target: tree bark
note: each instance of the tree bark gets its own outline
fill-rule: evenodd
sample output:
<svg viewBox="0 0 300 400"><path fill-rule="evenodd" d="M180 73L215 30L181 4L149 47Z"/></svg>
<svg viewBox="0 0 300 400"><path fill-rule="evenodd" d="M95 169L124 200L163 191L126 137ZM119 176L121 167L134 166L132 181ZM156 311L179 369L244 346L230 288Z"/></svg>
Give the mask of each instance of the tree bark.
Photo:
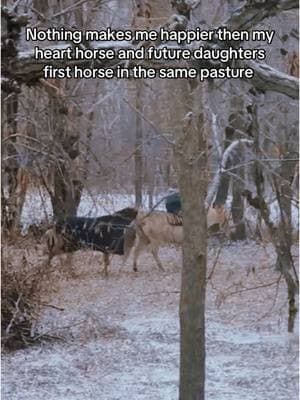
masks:
<svg viewBox="0 0 300 400"><path fill-rule="evenodd" d="M243 199L241 194L244 188L242 182L237 178L233 178L232 192L233 198L231 208L232 217L235 228L231 235L231 240L246 240L246 233L245 224L243 219L244 215L244 206ZM241 170L238 174L239 178L241 178Z"/></svg>
<svg viewBox="0 0 300 400"><path fill-rule="evenodd" d="M17 148L18 145L16 136L18 127L17 119L18 109L18 94L11 94L5 105L7 117L7 140L3 146L3 150L8 160L3 163L7 187L7 195L3 189L2 192L2 201L4 205L2 209L3 213L3 222L2 220L3 233L12 238L19 234L21 216L27 190L28 176L26 170L19 167L19 158Z"/></svg>
<svg viewBox="0 0 300 400"><path fill-rule="evenodd" d="M27 189L28 177L27 171L20 167L21 162L18 150L18 141L17 137L18 131L18 119L19 99L18 94L20 90L16 86L15 82L10 82L7 87L5 81L3 87L9 89L2 92L11 93L2 101L3 110L1 115L4 116L4 110L7 117L1 125L4 142L2 150L6 156L6 160L3 165L6 188L2 188L1 194L3 218L2 223L2 231L9 236L13 237L19 234L21 215L25 199ZM14 11L2 6L1 11L1 20L2 24L1 31L1 43L2 65L11 57L17 57L21 28L26 25L28 21L28 17L17 17Z"/></svg>
<svg viewBox="0 0 300 400"><path fill-rule="evenodd" d="M229 116L228 124L225 128L225 151L223 157L223 159L227 151L229 155L222 166L225 170L221 174L220 184L217 193L214 205L225 205L227 198L229 189L230 181L232 182L232 198L231 210L235 228L231 235L231 239L236 240L244 240L246 237L246 231L243 219L244 209L243 200L241 194L244 189L244 167L238 167L245 159L245 150L239 141L242 139L240 132L247 132L248 128L247 123L248 123L243 110L244 104L242 97L238 96L238 102L234 97L234 89L230 88L233 92L230 106L233 111ZM237 145L236 149L233 147L235 142ZM232 147L232 151L230 154L229 152ZM231 169L236 166L236 168Z"/></svg>
<svg viewBox="0 0 300 400"><path fill-rule="evenodd" d="M80 133L78 129L72 129L69 125L75 121L77 112L66 100L63 95L56 94L55 90L48 92L50 97L49 102L49 106L52 116L52 128L55 133L54 135L56 160L54 166L54 187L50 194L55 220L71 216L75 216L80 202L83 186L83 182L78 175L79 143ZM65 94L62 89L63 82L56 82L57 87L53 85L58 91L57 93Z"/></svg>
<svg viewBox="0 0 300 400"><path fill-rule="evenodd" d="M230 181L230 177L227 172L222 172L220 178L219 186L217 191L216 196L214 203L214 206L223 205L226 203L228 195ZM234 130L231 126L227 126L226 128L225 126L225 142L224 151L230 145L233 140L234 134ZM232 164L231 159L229 157L228 162L224 167L227 169L230 168Z"/></svg>
<svg viewBox="0 0 300 400"><path fill-rule="evenodd" d="M288 162L286 166L283 159L279 174L274 174L273 179L273 185L280 211L280 217L277 226L271 221L271 212L263 197L262 182L259 178L262 174L262 165L260 161L259 134L259 129L257 117L257 106L254 101L252 108L252 113L253 119L252 130L255 141L255 150L257 158L255 162L256 171L255 180L257 195L260 200L260 213L269 231L271 240L275 249L277 257L277 262L283 275L287 285L288 309L288 332L293 332L295 319L298 311L295 298L299 288L299 279L293 262L293 258L291 252L291 240L289 236L292 229L291 225L291 220L289 217L289 203L286 202L285 196L291 192L287 185L291 185L289 178L290 174L293 169L294 162Z"/></svg>
<svg viewBox="0 0 300 400"><path fill-rule="evenodd" d="M182 202L184 239L183 246L183 260L180 305L180 379L179 400L203 400L205 383L205 301L206 279L206 244L207 228L205 202L207 187L207 166L206 135L203 115L199 109L202 94L199 86L193 93L187 90L187 113L182 131L178 133L176 140L175 153L180 194Z"/></svg>
<svg viewBox="0 0 300 400"><path fill-rule="evenodd" d="M142 112L141 108L142 100L142 90L143 82L137 79L136 84L136 121L135 128L136 126L135 139L135 153L134 157L135 171L135 203L136 207L140 207L142 204L143 175L143 132L142 119L140 113Z"/></svg>

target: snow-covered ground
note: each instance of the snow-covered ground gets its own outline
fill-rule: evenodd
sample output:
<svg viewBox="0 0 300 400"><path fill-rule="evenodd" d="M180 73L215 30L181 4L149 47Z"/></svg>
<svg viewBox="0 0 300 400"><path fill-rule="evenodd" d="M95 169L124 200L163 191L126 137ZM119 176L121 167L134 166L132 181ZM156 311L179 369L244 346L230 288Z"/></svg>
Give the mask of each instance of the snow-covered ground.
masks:
<svg viewBox="0 0 300 400"><path fill-rule="evenodd" d="M174 400L178 398L179 362L179 330L178 311L180 280L180 253L172 249L163 249L160 254L167 272L159 271L150 255L141 256L139 273L132 272L130 262L122 269L119 257L115 256L107 280L100 273L100 254L91 252L77 252L74 256L77 277L70 279L60 273L54 281L51 298L47 299L48 303L64 310L46 307L40 322L40 329L62 338L39 346L3 355L2 368L2 399L7 400L114 400L120 399L145 400ZM250 243L226 246L222 250L207 288L207 301L206 336L207 362L206 399L218 400L298 400L298 332L288 335L286 326L287 316L286 288L283 280L276 284L253 290L244 289L274 282L278 279L278 274L270 267L275 260L271 246L263 247ZM218 249L212 247L209 252L209 272L213 268Z"/></svg>

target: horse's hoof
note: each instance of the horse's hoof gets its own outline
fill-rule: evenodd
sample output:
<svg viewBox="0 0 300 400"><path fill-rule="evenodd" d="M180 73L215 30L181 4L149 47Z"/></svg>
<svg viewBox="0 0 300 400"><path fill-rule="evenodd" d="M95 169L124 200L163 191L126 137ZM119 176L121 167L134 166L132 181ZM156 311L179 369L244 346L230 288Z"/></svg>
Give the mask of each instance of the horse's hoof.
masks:
<svg viewBox="0 0 300 400"><path fill-rule="evenodd" d="M101 271L100 274L102 276L105 278L109 277L108 276L108 272L106 271Z"/></svg>
<svg viewBox="0 0 300 400"><path fill-rule="evenodd" d="M139 272L138 271L137 267L133 267L133 271L135 272Z"/></svg>

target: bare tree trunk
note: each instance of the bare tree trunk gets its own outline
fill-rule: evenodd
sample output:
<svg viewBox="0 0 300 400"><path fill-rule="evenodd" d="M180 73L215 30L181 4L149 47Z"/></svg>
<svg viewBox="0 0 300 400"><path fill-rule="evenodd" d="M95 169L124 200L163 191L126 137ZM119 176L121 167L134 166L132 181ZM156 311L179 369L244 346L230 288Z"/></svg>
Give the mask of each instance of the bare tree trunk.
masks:
<svg viewBox="0 0 300 400"><path fill-rule="evenodd" d="M143 82L137 79L136 84L136 124L135 147L135 154L134 158L135 162L135 203L136 207L141 206L142 202L143 175L143 136L142 119L140 114L142 110L141 111L142 97L142 90Z"/></svg>
<svg viewBox="0 0 300 400"><path fill-rule="evenodd" d="M141 106L143 103L143 93L144 85L142 80L136 80L135 84L136 86L136 120L135 143L134 166L135 164L135 180L134 184L135 188L135 203L136 207L141 206L142 202L143 180L143 125L141 116L143 112ZM150 28L151 22L150 18L153 10L148 0L137 0L134 5L134 15L133 24L132 24L135 29L142 29L146 30Z"/></svg>
<svg viewBox="0 0 300 400"><path fill-rule="evenodd" d="M88 172L90 164L90 157L91 147L93 132L94 115L94 111L93 111L89 113L87 117L88 123L86 137L84 154L83 161L83 180L86 182L88 178Z"/></svg>
<svg viewBox="0 0 300 400"><path fill-rule="evenodd" d="M47 15L49 11L49 7L48 0L33 0L33 7L41 13Z"/></svg>
<svg viewBox="0 0 300 400"><path fill-rule="evenodd" d="M149 160L149 156L148 158L148 165L146 169L147 170L146 174L147 178L148 198L148 205L149 209L152 209L154 202L153 200L155 187L155 171L156 169L152 162L154 162L152 156Z"/></svg>
<svg viewBox="0 0 300 400"><path fill-rule="evenodd" d="M223 205L226 203L228 195L230 181L230 177L228 173L224 172L221 174L219 186L217 191L216 198L214 202L214 206ZM230 145L233 140L234 134L234 130L232 127L228 126L225 129L225 149ZM232 159L229 159L229 163L225 166L223 166L227 169L228 168L232 165L231 160Z"/></svg>
<svg viewBox="0 0 300 400"><path fill-rule="evenodd" d="M204 400L205 373L205 301L206 279L206 263L207 259L206 248L207 225L206 218L205 201L207 189L207 165L206 136L203 115L199 109L202 94L199 86L192 95L187 89L187 113L182 132L177 135L175 153L180 193L182 201L184 238L183 247L183 261L180 306L180 379L179 400ZM193 104L189 104L191 98L195 99Z"/></svg>
<svg viewBox="0 0 300 400"><path fill-rule="evenodd" d="M293 262L293 258L291 252L291 242L290 233L292 229L291 224L291 219L285 214L284 210L285 206L283 204L286 194L289 194L291 189L286 186L291 186L292 181L288 179L293 170L294 162L289 162L285 166L285 160L283 160L279 178L278 174L274 174L273 181L273 186L275 190L276 196L280 211L280 221L277 227L271 220L271 212L263 197L262 182L259 178L262 174L262 167L260 162L259 135L259 130L257 118L257 107L255 103L252 107L253 111L253 122L252 129L255 140L255 149L257 159L255 165L256 168L255 181L258 198L260 201L260 211L263 219L269 231L271 239L277 255L277 262L280 266L280 270L283 275L287 285L288 305L289 303L288 316L288 332L293 332L295 319L298 311L296 305L296 295L299 289L299 279Z"/></svg>
<svg viewBox="0 0 300 400"><path fill-rule="evenodd" d="M59 219L72 216L76 216L81 197L82 183L72 180L70 173L70 171L60 162L55 170L54 179L54 193L51 198L53 210L53 214L55 219Z"/></svg>
<svg viewBox="0 0 300 400"><path fill-rule="evenodd" d="M5 144L3 147L7 161L3 163L7 187L7 196L2 190L2 201L4 205L2 209L3 213L3 233L7 234L12 237L18 235L20 226L21 215L25 199L27 188L28 178L26 170L19 167L19 159L17 149L17 138L16 136L18 128L17 120L18 106L18 94L11 94L6 103L7 125L7 135Z"/></svg>
<svg viewBox="0 0 300 400"><path fill-rule="evenodd" d="M48 93L49 99L49 108L51 116L49 122L53 133L54 143L53 152L56 156L56 160L53 166L53 176L54 180L52 189L46 184L45 186L48 191L50 196L55 219L76 215L80 200L83 187L83 180L78 168L79 160L79 147L80 131L78 122L79 110L67 98L68 89L73 83L69 81L56 79L46 80L40 82ZM41 14L48 15L50 11L61 11L68 2L61 1L52 3L48 0L38 1L34 0L33 5ZM75 17L77 23L82 24L84 19L79 17L80 9L75 8L71 14L63 14L59 19L62 24L64 18L71 18ZM83 27L78 24L78 28Z"/></svg>
<svg viewBox="0 0 300 400"><path fill-rule="evenodd" d="M50 93L49 107L52 112L52 128L55 132L54 139L56 145L56 161L54 167L54 189L50 194L55 219L60 219L69 216L75 216L80 202L83 185L83 181L78 176L77 160L79 159L79 142L80 134L78 129L70 129L69 124L70 120L73 124L76 119L76 110L69 106L64 98ZM57 82L58 87L54 86L58 89L61 85L61 82Z"/></svg>
<svg viewBox="0 0 300 400"><path fill-rule="evenodd" d="M244 240L246 237L246 232L245 225L243 220L244 208L241 193L244 189L244 177L243 168L237 168L233 170L234 175L236 176L232 177L232 173L224 172L221 175L220 183L215 200L214 205L224 205L227 199L230 181L232 181L232 191L233 199L231 209L235 229L231 236L232 240ZM229 147L234 140L240 138L239 131L247 131L244 127L245 123L242 117L244 112L240 111L241 112L232 113L229 117L228 125L225 129L225 150ZM240 164L244 159L245 155L235 152L232 156L228 158L226 163L223 167L227 169ZM232 108L236 107L235 101L232 101Z"/></svg>
<svg viewBox="0 0 300 400"><path fill-rule="evenodd" d="M235 228L231 235L231 240L242 240L246 239L246 232L245 225L243 217L244 217L244 204L243 199L241 194L244 189L243 168L239 168L236 171L237 178L233 178L232 193L233 198L231 207L232 217Z"/></svg>
<svg viewBox="0 0 300 400"><path fill-rule="evenodd" d="M3 118L1 125L3 136L3 144L2 151L6 159L1 167L5 170L3 175L6 186L1 192L1 199L3 203L2 210L2 229L3 233L13 237L19 233L21 215L26 195L28 178L27 170L20 168L20 155L18 152L18 114L19 102L18 95L19 91L13 86L3 84L1 88L2 94L6 92L7 96L2 103L2 117L6 112L6 118ZM20 33L23 26L27 24L28 18L17 18L13 11L3 8L1 11L1 17L2 25L1 29L2 57L2 66L11 63L11 57L17 57ZM17 11L17 4L15 4L14 10Z"/></svg>

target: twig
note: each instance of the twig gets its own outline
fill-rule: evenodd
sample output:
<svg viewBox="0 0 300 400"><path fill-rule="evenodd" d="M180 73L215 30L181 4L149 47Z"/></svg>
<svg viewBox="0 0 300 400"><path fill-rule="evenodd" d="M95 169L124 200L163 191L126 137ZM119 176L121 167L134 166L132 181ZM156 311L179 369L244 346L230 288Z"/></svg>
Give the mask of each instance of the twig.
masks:
<svg viewBox="0 0 300 400"><path fill-rule="evenodd" d="M89 1L90 0L79 0L78 2L72 5L71 5L63 10L52 15L50 18L55 18L63 15L71 11L75 8Z"/></svg>
<svg viewBox="0 0 300 400"><path fill-rule="evenodd" d="M259 286L248 287L229 293L228 294L224 296L224 299L232 295L238 294L241 293L248 291L256 290L262 288L273 286L273 285L278 284L278 279L275 280L275 281L265 284L257 285ZM281 276L280 277L281 279Z"/></svg>
<svg viewBox="0 0 300 400"><path fill-rule="evenodd" d="M211 279L216 267L218 261L222 250L223 250L224 244L223 245L219 247L218 252L215 259L212 269L208 276L206 280L209 281Z"/></svg>
<svg viewBox="0 0 300 400"><path fill-rule="evenodd" d="M12 7L11 8L12 13L14 10L15 12L15 10L21 1L22 0L16 0L16 1Z"/></svg>
<svg viewBox="0 0 300 400"><path fill-rule="evenodd" d="M13 314L13 316L8 325L5 332L6 332L7 336L8 335L13 324L19 312L20 312L19 307L18 307L23 295L22 293L21 293L18 298L16 302L15 303L15 310Z"/></svg>
<svg viewBox="0 0 300 400"><path fill-rule="evenodd" d="M61 308L57 306L50 304L48 304L43 302L40 304L44 307L47 307L59 310L59 311L63 311L66 309L62 308Z"/></svg>
<svg viewBox="0 0 300 400"><path fill-rule="evenodd" d="M155 292L152 292L144 294L144 296L148 296L160 294L180 294L180 291L159 291Z"/></svg>
<svg viewBox="0 0 300 400"><path fill-rule="evenodd" d="M277 281L276 289L274 298L272 302L272 304L268 311L264 313L261 317L256 320L256 322L258 322L265 318L274 308L276 303L279 291L279 284L282 277L282 275L281 273Z"/></svg>
<svg viewBox="0 0 300 400"><path fill-rule="evenodd" d="M44 336L48 336L49 334L49 333L58 331L59 330L68 329L76 326L83 325L81 324L86 323L86 320L82 320L84 321L81 321L72 325L69 325L61 327L54 328L49 330L34 337L33 340L37 340L42 337Z"/></svg>

